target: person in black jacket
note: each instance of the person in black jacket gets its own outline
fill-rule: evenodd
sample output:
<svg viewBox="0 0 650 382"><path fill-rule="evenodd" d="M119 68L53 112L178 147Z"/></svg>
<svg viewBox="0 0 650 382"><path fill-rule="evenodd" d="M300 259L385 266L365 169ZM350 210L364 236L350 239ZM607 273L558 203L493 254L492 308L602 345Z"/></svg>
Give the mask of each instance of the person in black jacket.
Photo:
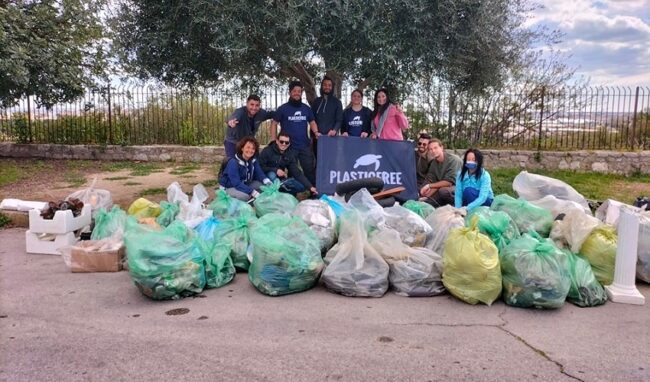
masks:
<svg viewBox="0 0 650 382"><path fill-rule="evenodd" d="M308 189L313 195L317 193L316 189L306 177L298 165L298 161L296 152L290 149L291 139L288 133L282 131L278 135L276 140L269 143L260 153L260 166L268 178L272 180L279 179L282 183L281 190L295 195Z"/></svg>
<svg viewBox="0 0 650 382"><path fill-rule="evenodd" d="M333 94L334 85L333 80L326 75L321 82L321 96L316 98L310 105L313 112L319 133L323 135L333 136L337 135L340 129L343 118L342 102Z"/></svg>
<svg viewBox="0 0 650 382"><path fill-rule="evenodd" d="M273 118L275 112L265 110L260 108L260 97L252 93L247 99L246 105L235 110L228 118L226 122L228 127L226 131L226 137L224 142L224 146L226 155L226 160L235 156L236 152L236 144L242 139L246 137L254 137L259 128L260 124L265 121Z"/></svg>

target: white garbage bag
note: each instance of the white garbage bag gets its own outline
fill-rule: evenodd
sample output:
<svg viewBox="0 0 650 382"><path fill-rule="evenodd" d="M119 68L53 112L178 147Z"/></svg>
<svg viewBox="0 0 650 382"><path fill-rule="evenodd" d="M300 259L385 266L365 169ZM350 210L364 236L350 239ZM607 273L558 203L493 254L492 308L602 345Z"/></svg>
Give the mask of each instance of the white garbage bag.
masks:
<svg viewBox="0 0 650 382"><path fill-rule="evenodd" d="M85 205L87 204L91 205L92 216L94 218L97 211L102 208L108 211L113 206L113 202L110 191L102 189L95 189L97 179L95 176L89 188L77 191L69 195L66 199L76 198L82 201Z"/></svg>
<svg viewBox="0 0 650 382"><path fill-rule="evenodd" d="M572 187L564 182L557 179L521 171L515 178L512 185L513 189L519 197L528 201L538 200L547 195L552 195L559 199L572 201L578 203L587 212L591 210L585 198Z"/></svg>

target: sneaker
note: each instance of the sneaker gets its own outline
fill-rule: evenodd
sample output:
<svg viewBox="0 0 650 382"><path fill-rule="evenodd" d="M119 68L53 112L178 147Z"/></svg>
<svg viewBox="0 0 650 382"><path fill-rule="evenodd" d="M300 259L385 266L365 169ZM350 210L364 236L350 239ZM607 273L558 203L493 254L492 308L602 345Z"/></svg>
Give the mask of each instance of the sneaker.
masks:
<svg viewBox="0 0 650 382"><path fill-rule="evenodd" d="M308 189L307 191L300 192L296 194L296 198L300 201L306 200L310 198L311 197L311 193Z"/></svg>

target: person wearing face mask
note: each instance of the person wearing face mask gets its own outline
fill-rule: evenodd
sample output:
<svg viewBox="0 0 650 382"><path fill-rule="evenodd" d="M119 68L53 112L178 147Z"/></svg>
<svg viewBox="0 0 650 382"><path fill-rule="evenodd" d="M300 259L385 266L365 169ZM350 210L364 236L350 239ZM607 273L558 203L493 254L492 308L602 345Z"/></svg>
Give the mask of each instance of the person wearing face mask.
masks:
<svg viewBox="0 0 650 382"><path fill-rule="evenodd" d="M246 201L259 196L259 191L262 184L270 184L271 180L265 175L257 159L259 148L259 144L255 138L251 137L245 137L236 144L236 153L233 158L229 159L220 178L219 183L229 195L240 200Z"/></svg>
<svg viewBox="0 0 650 382"><path fill-rule="evenodd" d="M493 203L494 196L491 184L491 177L488 171L483 168L483 154L477 149L469 148L464 155L462 169L458 172L456 180L455 205L456 208L467 207L468 212L479 206L489 206Z"/></svg>

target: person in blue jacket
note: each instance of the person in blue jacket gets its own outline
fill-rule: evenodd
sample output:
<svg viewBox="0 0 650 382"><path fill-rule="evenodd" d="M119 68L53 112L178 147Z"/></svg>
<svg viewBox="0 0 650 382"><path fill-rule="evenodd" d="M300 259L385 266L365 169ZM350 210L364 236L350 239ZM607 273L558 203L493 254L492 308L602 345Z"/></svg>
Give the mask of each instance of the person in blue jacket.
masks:
<svg viewBox="0 0 650 382"><path fill-rule="evenodd" d="M363 98L362 90L356 89L352 92L350 105L345 108L343 112L343 122L341 126L341 136L352 136L364 138L369 136L371 133L371 117L372 111L367 107L363 106L362 102Z"/></svg>
<svg viewBox="0 0 650 382"><path fill-rule="evenodd" d="M455 203L455 208L466 207L470 211L476 207L481 206L489 206L493 203L494 196L491 184L491 177L488 171L483 168L483 154L477 149L469 148L464 155L462 169L458 172L456 180Z"/></svg>
<svg viewBox="0 0 650 382"><path fill-rule="evenodd" d="M262 184L270 184L271 180L265 175L257 159L259 151L259 144L255 138L251 137L245 137L237 143L235 156L228 161L219 181L220 184L230 196L245 201L255 198L259 196L259 190Z"/></svg>

